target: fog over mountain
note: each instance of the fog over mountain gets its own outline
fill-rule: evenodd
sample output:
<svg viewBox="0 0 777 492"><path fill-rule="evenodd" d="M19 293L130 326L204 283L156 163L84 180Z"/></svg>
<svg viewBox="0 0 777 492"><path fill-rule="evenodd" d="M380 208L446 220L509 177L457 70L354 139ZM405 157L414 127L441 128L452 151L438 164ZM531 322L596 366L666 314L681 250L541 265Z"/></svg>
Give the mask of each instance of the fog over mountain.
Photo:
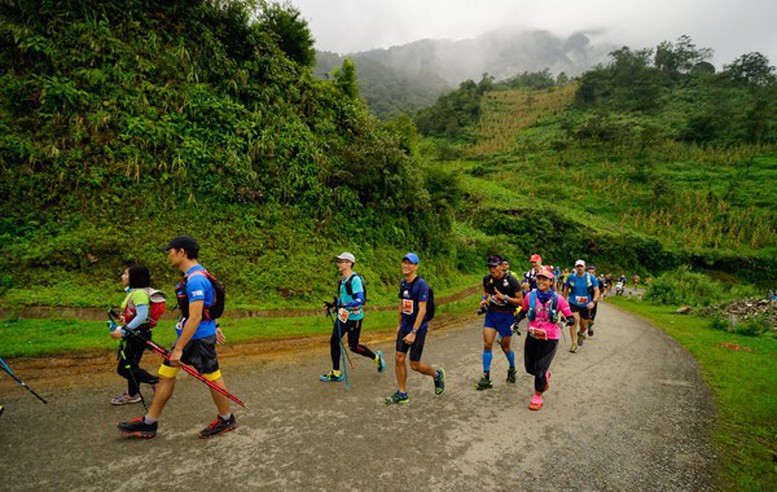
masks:
<svg viewBox="0 0 777 492"><path fill-rule="evenodd" d="M467 79L479 80L486 72L498 81L526 71L532 72L547 69L556 75L562 72L570 76L579 75L591 67L607 60L607 54L618 46L610 44L595 43L584 33L576 33L564 38L547 31L531 31L514 28L503 28L488 32L476 38L456 41L427 39L385 49L369 50L348 55L356 64L362 96L377 115L384 116L403 111L415 111L431 104L440 95ZM343 57L334 53L318 52L316 73L325 76L341 65Z"/></svg>

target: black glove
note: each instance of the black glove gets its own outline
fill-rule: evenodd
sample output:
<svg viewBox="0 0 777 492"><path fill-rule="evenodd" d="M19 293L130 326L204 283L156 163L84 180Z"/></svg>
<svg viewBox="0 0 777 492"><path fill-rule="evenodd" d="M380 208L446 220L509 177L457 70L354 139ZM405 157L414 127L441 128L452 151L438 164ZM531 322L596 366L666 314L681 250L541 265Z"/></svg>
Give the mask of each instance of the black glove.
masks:
<svg viewBox="0 0 777 492"><path fill-rule="evenodd" d="M565 325L568 327L574 326L575 322L575 321L574 317L567 317L566 320Z"/></svg>
<svg viewBox="0 0 777 492"><path fill-rule="evenodd" d="M335 304L334 304L330 302L325 301L324 304L327 310L331 310L335 308Z"/></svg>

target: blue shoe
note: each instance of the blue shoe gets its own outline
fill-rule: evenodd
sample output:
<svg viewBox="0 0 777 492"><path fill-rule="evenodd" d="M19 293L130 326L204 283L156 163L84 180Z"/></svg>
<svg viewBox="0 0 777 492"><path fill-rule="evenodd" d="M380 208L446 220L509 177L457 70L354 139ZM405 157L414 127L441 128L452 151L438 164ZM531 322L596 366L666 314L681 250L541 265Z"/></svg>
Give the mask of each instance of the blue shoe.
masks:
<svg viewBox="0 0 777 492"><path fill-rule="evenodd" d="M443 368L439 368L436 372L438 373L434 379L435 395L440 395L444 392L445 388L445 371Z"/></svg>
<svg viewBox="0 0 777 492"><path fill-rule="evenodd" d="M403 393L397 390L393 395L384 399L384 403L388 405L395 404L406 404L410 401L408 393Z"/></svg>
<svg viewBox="0 0 777 492"><path fill-rule="evenodd" d="M325 382L339 382L343 381L343 374L339 371L335 371L333 370L328 373L320 375L320 381Z"/></svg>
<svg viewBox="0 0 777 492"><path fill-rule="evenodd" d="M374 359L374 363L376 364L379 373L383 373L385 370L385 361L383 355L381 351L377 351L376 354L376 358Z"/></svg>

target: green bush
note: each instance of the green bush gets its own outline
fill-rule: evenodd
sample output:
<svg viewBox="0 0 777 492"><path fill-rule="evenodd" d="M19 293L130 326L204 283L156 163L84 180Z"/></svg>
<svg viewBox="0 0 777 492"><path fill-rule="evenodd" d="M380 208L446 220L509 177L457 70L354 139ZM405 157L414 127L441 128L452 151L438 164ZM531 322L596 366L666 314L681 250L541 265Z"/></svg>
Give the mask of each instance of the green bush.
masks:
<svg viewBox="0 0 777 492"><path fill-rule="evenodd" d="M705 274L691 271L687 265L664 273L657 277L648 287L643 297L645 301L655 304L672 305L688 305L696 307L703 307L747 296L753 292L751 287L734 285L728 285L716 280Z"/></svg>

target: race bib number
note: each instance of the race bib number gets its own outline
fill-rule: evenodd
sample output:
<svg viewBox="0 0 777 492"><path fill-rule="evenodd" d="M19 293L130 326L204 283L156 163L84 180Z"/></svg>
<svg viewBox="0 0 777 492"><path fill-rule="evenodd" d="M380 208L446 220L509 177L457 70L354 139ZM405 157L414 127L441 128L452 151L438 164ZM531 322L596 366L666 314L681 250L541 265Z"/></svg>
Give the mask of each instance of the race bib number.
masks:
<svg viewBox="0 0 777 492"><path fill-rule="evenodd" d="M344 323L347 322L349 315L348 310L341 308L338 312L338 317L340 321Z"/></svg>
<svg viewBox="0 0 777 492"><path fill-rule="evenodd" d="M543 329L530 328L529 330L529 334L536 339L541 340L546 340L547 338L547 331Z"/></svg>
<svg viewBox="0 0 777 492"><path fill-rule="evenodd" d="M582 305L588 304L588 297L586 296L576 296L575 299L576 303Z"/></svg>
<svg viewBox="0 0 777 492"><path fill-rule="evenodd" d="M412 299L403 299L402 302L402 313L406 315L412 315L414 311L414 303Z"/></svg>

